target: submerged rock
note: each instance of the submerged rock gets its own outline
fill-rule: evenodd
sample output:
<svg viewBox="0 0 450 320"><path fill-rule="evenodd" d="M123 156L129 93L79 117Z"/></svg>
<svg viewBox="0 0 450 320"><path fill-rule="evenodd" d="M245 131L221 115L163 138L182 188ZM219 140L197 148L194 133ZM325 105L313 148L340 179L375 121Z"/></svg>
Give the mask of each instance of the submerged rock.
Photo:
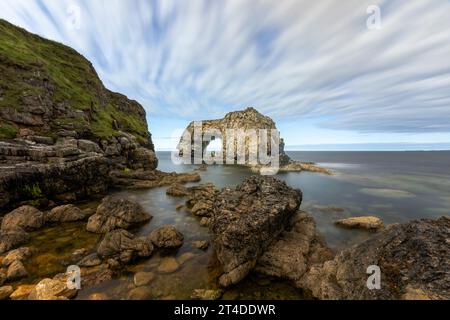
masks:
<svg viewBox="0 0 450 320"><path fill-rule="evenodd" d="M134 283L137 287L144 286L148 285L155 277L155 274L151 272L139 272L134 275Z"/></svg>
<svg viewBox="0 0 450 320"><path fill-rule="evenodd" d="M192 244L194 247L200 250L204 250L204 251L208 249L209 247L209 242L205 240L201 241L194 241Z"/></svg>
<svg viewBox="0 0 450 320"><path fill-rule="evenodd" d="M431 298L450 299L450 259L450 248L449 244L450 234L450 218L444 217L437 220L425 220L413 221L406 224L391 226L356 247L346 250L337 255L334 259L313 267L296 285L309 291L318 299L403 299L411 296L412 292ZM379 266L381 273L381 288L377 290L369 290L366 284L368 279L367 268L372 265Z"/></svg>
<svg viewBox="0 0 450 320"><path fill-rule="evenodd" d="M105 235L97 250L97 254L102 258L107 258L114 259L122 263L128 263L138 257L150 257L153 251L153 246L150 240L144 237L137 237L125 230L120 229L109 232Z"/></svg>
<svg viewBox="0 0 450 320"><path fill-rule="evenodd" d="M92 254L85 257L76 264L80 267L94 267L99 265L102 264L102 261L95 252Z"/></svg>
<svg viewBox="0 0 450 320"><path fill-rule="evenodd" d="M378 230L384 228L384 225L381 219L377 217L371 216L367 216L363 217L354 217L346 219L339 220L335 222L336 224L337 225L348 228L357 228L371 230Z"/></svg>
<svg viewBox="0 0 450 320"><path fill-rule="evenodd" d="M73 205L69 204L70 205L65 205L54 208L50 212L46 214L45 218L46 222L55 223L63 223L80 221L85 219L86 215L82 210Z"/></svg>
<svg viewBox="0 0 450 320"><path fill-rule="evenodd" d="M218 300L222 297L223 293L223 291L221 290L213 290L201 289L198 289L194 290L191 296L191 299L198 300Z"/></svg>
<svg viewBox="0 0 450 320"><path fill-rule="evenodd" d="M159 248L170 249L180 248L183 244L184 236L173 226L169 225L165 225L160 227L152 232L149 236L149 238L154 245Z"/></svg>
<svg viewBox="0 0 450 320"><path fill-rule="evenodd" d="M222 286L227 287L240 281L253 269L260 257L271 243L275 239L283 232L293 216L297 211L301 203L302 197L301 191L292 189L283 182L272 177L264 177L254 176L247 179L235 189L225 189L218 195L214 204L214 210L212 216L210 229L212 234L212 243L215 249L217 257L223 268L224 273L219 280Z"/></svg>
<svg viewBox="0 0 450 320"><path fill-rule="evenodd" d="M190 192L189 192L188 188L180 184L173 184L167 189L166 194L175 197L183 197L188 196Z"/></svg>
<svg viewBox="0 0 450 320"><path fill-rule="evenodd" d="M96 233L105 233L117 229L128 229L145 222L148 222L152 217L149 213L145 212L141 205L135 202L126 199L114 197L106 197L99 206L96 213L90 217L87 226L88 231Z"/></svg>
<svg viewBox="0 0 450 320"><path fill-rule="evenodd" d="M25 231L32 231L37 230L43 227L45 223L44 216L43 212L31 206L22 206L9 213L3 218L1 226L1 230L16 230L19 228Z"/></svg>
<svg viewBox="0 0 450 320"><path fill-rule="evenodd" d="M159 267L158 265L157 271L160 273L166 273L164 274L172 273L178 270L180 266L175 257L164 257L161 261Z"/></svg>

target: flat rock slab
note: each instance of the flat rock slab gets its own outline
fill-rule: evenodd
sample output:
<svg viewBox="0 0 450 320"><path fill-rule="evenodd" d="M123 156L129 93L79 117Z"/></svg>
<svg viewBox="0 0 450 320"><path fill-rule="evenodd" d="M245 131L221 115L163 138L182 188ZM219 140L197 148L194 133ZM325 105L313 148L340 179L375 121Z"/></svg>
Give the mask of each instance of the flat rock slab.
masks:
<svg viewBox="0 0 450 320"><path fill-rule="evenodd" d="M336 225L348 228L355 228L371 230L378 230L384 228L384 226L383 222L380 218L372 216L366 216L364 217L356 217L345 219L339 220L335 222Z"/></svg>
<svg viewBox="0 0 450 320"><path fill-rule="evenodd" d="M219 261L223 268L224 273L219 280L222 286L227 287L242 280L255 265L258 259L272 242L286 227L300 206L302 198L301 191L290 188L286 183L271 177L254 176L247 179L235 189L224 189L216 198L210 224L213 245Z"/></svg>

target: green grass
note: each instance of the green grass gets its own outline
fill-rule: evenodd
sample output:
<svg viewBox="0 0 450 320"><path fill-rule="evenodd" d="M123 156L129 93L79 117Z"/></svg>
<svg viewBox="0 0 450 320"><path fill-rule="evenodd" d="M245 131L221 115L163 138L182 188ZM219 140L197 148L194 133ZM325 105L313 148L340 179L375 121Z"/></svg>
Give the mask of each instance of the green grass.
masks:
<svg viewBox="0 0 450 320"><path fill-rule="evenodd" d="M148 138L148 129L144 117L139 116L139 112L121 112L123 98L106 90L90 62L74 50L62 44L44 39L12 25L5 21L0 19L0 96L0 107L6 107L13 108L19 111L24 111L24 97L29 96L38 99L45 95L51 95L50 99L55 105L61 103L72 108L85 111L90 110L92 105L97 112L92 114L92 122L82 121L76 127L85 126L89 127L93 136L103 139L119 135L112 125L114 119L119 125L120 130L133 134L141 141L145 142ZM13 132L10 128L1 127L0 136L12 136ZM58 118L55 125L73 123L74 119L68 119ZM46 79L50 85L52 90L46 90L40 82ZM132 109L137 108L131 104ZM125 99L129 103L133 103Z"/></svg>
<svg viewBox="0 0 450 320"><path fill-rule="evenodd" d="M38 199L43 197L42 191L41 190L38 184L33 184L35 185L26 185L24 188L24 190L28 197L34 199Z"/></svg>
<svg viewBox="0 0 450 320"><path fill-rule="evenodd" d="M17 137L18 131L16 127L12 124L7 122L2 122L4 121L0 122L0 139L13 139Z"/></svg>

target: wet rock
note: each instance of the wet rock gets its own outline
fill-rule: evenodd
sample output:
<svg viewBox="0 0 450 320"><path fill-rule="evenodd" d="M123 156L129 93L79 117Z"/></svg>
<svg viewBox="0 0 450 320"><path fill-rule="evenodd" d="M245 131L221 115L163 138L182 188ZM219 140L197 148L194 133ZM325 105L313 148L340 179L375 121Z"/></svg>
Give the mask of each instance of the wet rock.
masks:
<svg viewBox="0 0 450 320"><path fill-rule="evenodd" d="M89 271L82 269L81 279L81 283L82 287L90 286L94 286L110 280L112 279L114 274L112 270L111 270L105 266L101 265L96 267L92 268L91 267Z"/></svg>
<svg viewBox="0 0 450 320"><path fill-rule="evenodd" d="M354 217L346 219L339 220L335 222L337 224L336 225L348 228L357 228L371 230L378 230L384 228L384 225L381 219L377 217L371 216L367 216L363 217Z"/></svg>
<svg viewBox="0 0 450 320"><path fill-rule="evenodd" d="M210 228L212 235L212 243L216 251L217 257L223 268L224 273L219 280L222 286L227 287L240 281L254 268L258 259L272 242L286 227L300 206L302 195L300 191L292 189L283 182L272 177L264 177L254 176L247 179L235 189L225 189L216 197Z"/></svg>
<svg viewBox="0 0 450 320"><path fill-rule="evenodd" d="M31 292L35 287L35 285L19 285L16 290L10 295L10 299L13 300L23 300L28 299L28 297Z"/></svg>
<svg viewBox="0 0 450 320"><path fill-rule="evenodd" d="M7 271L7 279L8 281L12 281L27 277L28 273L24 266L22 262L18 260L16 260L10 264Z"/></svg>
<svg viewBox="0 0 450 320"><path fill-rule="evenodd" d="M176 271L179 269L179 265L177 261L174 257L166 257L162 259L160 264L157 269L158 272L166 274L175 272Z"/></svg>
<svg viewBox="0 0 450 320"><path fill-rule="evenodd" d="M118 229L110 232L105 235L97 250L97 254L104 259L115 259L123 263L128 263L134 259L140 257L150 257L153 251L153 246L150 240L144 237L137 237L125 230Z"/></svg>
<svg viewBox="0 0 450 320"><path fill-rule="evenodd" d="M0 287L0 301L8 299L9 297L14 291L13 287L9 286L3 286L5 287Z"/></svg>
<svg viewBox="0 0 450 320"><path fill-rule="evenodd" d="M198 300L218 300L222 297L223 293L223 291L221 290L213 290L201 289L198 289L194 290L191 296L191 299Z"/></svg>
<svg viewBox="0 0 450 320"><path fill-rule="evenodd" d="M184 205L182 204L180 204L176 206L176 210L178 211L184 208Z"/></svg>
<svg viewBox="0 0 450 320"><path fill-rule="evenodd" d="M99 265L102 264L102 261L95 252L92 254L87 256L78 262L77 265L80 267L94 267Z"/></svg>
<svg viewBox="0 0 450 320"><path fill-rule="evenodd" d="M177 259L180 265L182 265L188 261L189 261L196 257L197 255L191 252L188 252L184 253Z"/></svg>
<svg viewBox="0 0 450 320"><path fill-rule="evenodd" d="M213 184L204 184L188 188L189 194L187 204L193 214L200 217L210 217L212 213L214 201L219 191L215 187Z"/></svg>
<svg viewBox="0 0 450 320"><path fill-rule="evenodd" d="M184 238L182 234L173 226L169 225L165 225L160 227L152 232L149 236L149 238L154 245L159 248L170 249L178 248L182 246Z"/></svg>
<svg viewBox="0 0 450 320"><path fill-rule="evenodd" d="M383 300L400 299L411 293L411 287L416 292L423 292L426 296L442 299L449 299L450 267L450 248L449 244L450 234L450 218L444 217L437 220L420 220L390 227L357 246L339 253L334 259L313 267L297 284L297 286L310 291L314 297L321 299L349 299L354 300L379 299ZM381 271L381 290L369 290L366 285L368 276L366 272L368 267L374 265L378 266Z"/></svg>
<svg viewBox="0 0 450 320"><path fill-rule="evenodd" d="M22 248L16 249L9 252L5 257L2 262L3 267L8 267L15 261L24 261L33 255L37 250L32 248L24 247Z"/></svg>
<svg viewBox="0 0 450 320"><path fill-rule="evenodd" d="M16 230L18 227L25 231L33 231L39 229L44 226L45 221L44 218L44 214L36 208L29 206L23 206L16 209L5 216L2 221L1 230Z"/></svg>
<svg viewBox="0 0 450 320"><path fill-rule="evenodd" d="M189 189L184 186L180 184L176 184L172 185L167 189L166 194L175 197L184 197L189 195Z"/></svg>
<svg viewBox="0 0 450 320"><path fill-rule="evenodd" d="M200 225L203 226L208 227L210 225L211 219L212 218L204 217L200 220Z"/></svg>
<svg viewBox="0 0 450 320"><path fill-rule="evenodd" d="M103 293L94 293L90 295L89 294L88 300L95 301L104 301L109 300L109 298L107 294Z"/></svg>
<svg viewBox="0 0 450 320"><path fill-rule="evenodd" d="M313 218L306 213L300 211L294 215L289 226L280 235L267 249L259 259L255 271L268 276L272 276L293 281L298 281L309 269L313 265L333 258L333 253L328 249L323 241L316 231L316 226Z"/></svg>
<svg viewBox="0 0 450 320"><path fill-rule="evenodd" d="M144 286L148 285L155 277L155 274L151 272L139 272L134 275L134 283L137 287Z"/></svg>
<svg viewBox="0 0 450 320"><path fill-rule="evenodd" d="M209 242L207 241L194 241L192 244L194 247L200 250L206 251L209 247Z"/></svg>
<svg viewBox="0 0 450 320"><path fill-rule="evenodd" d="M135 202L126 199L115 197L106 197L102 202L98 208L96 214L90 217L87 226L88 231L96 233L105 233L117 229L129 229L135 226L149 221L152 217L149 213L145 212L141 205Z"/></svg>
<svg viewBox="0 0 450 320"><path fill-rule="evenodd" d="M0 254L2 254L17 247L26 243L30 240L30 236L25 232L19 229L15 229L17 230L0 230Z"/></svg>
<svg viewBox="0 0 450 320"><path fill-rule="evenodd" d="M7 275L6 277L6 272L2 269L0 269L0 286L1 286L5 283L6 279Z"/></svg>
<svg viewBox="0 0 450 320"><path fill-rule="evenodd" d="M76 296L77 291L76 289L69 289L67 286L67 282L62 280L50 279L44 279L38 283L30 293L28 299L31 300L63 300L70 299Z"/></svg>
<svg viewBox="0 0 450 320"><path fill-rule="evenodd" d="M70 205L65 205L57 207L53 209L48 213L46 215L45 219L47 223L63 223L81 221L85 219L86 215L82 210L73 205L69 204Z"/></svg>

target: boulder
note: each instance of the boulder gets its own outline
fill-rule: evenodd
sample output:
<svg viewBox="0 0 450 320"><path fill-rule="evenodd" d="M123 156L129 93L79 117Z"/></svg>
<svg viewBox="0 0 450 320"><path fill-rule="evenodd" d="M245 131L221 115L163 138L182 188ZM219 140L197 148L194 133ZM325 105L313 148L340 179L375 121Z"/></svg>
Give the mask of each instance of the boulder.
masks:
<svg viewBox="0 0 450 320"><path fill-rule="evenodd" d="M311 216L304 212L299 211L292 219L289 226L280 235L267 249L258 261L255 271L264 275L294 281L298 281L309 269L313 265L333 258L333 253L326 246L322 238L317 234L316 227L314 220Z"/></svg>
<svg viewBox="0 0 450 320"><path fill-rule="evenodd" d="M54 208L50 212L46 214L45 219L47 223L63 223L80 221L85 219L86 215L82 210L77 207L73 205L69 204L70 205L65 205Z"/></svg>
<svg viewBox="0 0 450 320"><path fill-rule="evenodd" d="M14 291L13 287L9 286L3 286L5 287L0 287L0 301L8 299L9 297Z"/></svg>
<svg viewBox="0 0 450 320"><path fill-rule="evenodd" d="M15 229L17 230L0 230L0 254L2 254L17 247L26 243L30 240L30 236L27 233L20 229Z"/></svg>
<svg viewBox="0 0 450 320"><path fill-rule="evenodd" d="M139 272L134 275L134 283L136 287L144 286L148 285L155 277L155 274L151 272Z"/></svg>
<svg viewBox="0 0 450 320"><path fill-rule="evenodd" d="M37 284L30 293L28 297L29 300L66 300L75 297L77 293L77 289L69 289L67 286L67 282L63 280L57 279L44 279Z"/></svg>
<svg viewBox="0 0 450 320"><path fill-rule="evenodd" d="M213 209L214 202L216 197L219 192L213 184L203 184L188 188L189 194L187 201L187 204L193 214L200 217L210 217L212 213Z"/></svg>
<svg viewBox="0 0 450 320"><path fill-rule="evenodd" d="M76 264L80 267L94 267L99 265L102 264L102 261L95 252L92 254L85 257Z"/></svg>
<svg viewBox="0 0 450 320"><path fill-rule="evenodd" d="M224 272L219 281L222 286L227 287L240 281L253 269L257 261L271 243L283 232L293 216L297 211L301 203L302 197L301 191L290 188L286 183L271 177L252 176L234 189L224 189L216 198L210 225L210 229L212 236L212 243Z"/></svg>
<svg viewBox="0 0 450 320"><path fill-rule="evenodd" d="M167 189L166 194L175 197L184 197L189 195L189 189L184 186L180 184L173 184Z"/></svg>
<svg viewBox="0 0 450 320"><path fill-rule="evenodd" d="M88 219L87 230L96 233L106 233L118 229L129 229L138 225L149 221L152 217L149 213L145 212L141 205L135 202L126 199L115 197L106 197L102 202L97 209L96 213Z"/></svg>
<svg viewBox="0 0 450 320"><path fill-rule="evenodd" d="M352 248L345 250L337 255L334 259L312 267L296 285L302 289L310 291L313 296L320 299L335 299L366 300L370 299L393 300L407 298L420 293L421 296L438 299L450 299L449 285L450 281L450 248L449 244L450 234L450 218L444 217L437 220L423 220L413 221L406 224L392 226L377 234L368 240ZM368 290L367 283L369 275L367 271L369 266L379 266L381 273L381 289Z"/></svg>
<svg viewBox="0 0 450 320"><path fill-rule="evenodd" d="M223 293L223 291L221 290L213 290L201 289L198 289L194 290L191 296L191 299L198 300L218 300L222 297Z"/></svg>
<svg viewBox="0 0 450 320"><path fill-rule="evenodd" d="M10 299L13 300L23 300L27 299L32 290L35 288L35 285L21 285L16 288L16 290L10 295Z"/></svg>
<svg viewBox="0 0 450 320"><path fill-rule="evenodd" d="M18 260L16 260L10 264L7 271L7 279L8 281L12 281L27 277L28 273L24 266L22 262Z"/></svg>
<svg viewBox="0 0 450 320"><path fill-rule="evenodd" d="M31 206L22 206L7 214L3 219L1 227L2 230L15 230L19 227L25 231L33 231L39 229L44 226L45 221L43 213L37 209Z"/></svg>
<svg viewBox="0 0 450 320"><path fill-rule="evenodd" d="M152 232L149 236L149 238L154 245L159 248L170 249L178 248L182 246L184 238L182 234L173 226L169 225L165 225L160 227Z"/></svg>
<svg viewBox="0 0 450 320"><path fill-rule="evenodd" d="M342 219L335 222L336 225L348 228L357 228L371 230L378 230L384 228L384 225L381 219L377 217L371 216L365 216L363 217L354 217L346 219Z"/></svg>
<svg viewBox="0 0 450 320"><path fill-rule="evenodd" d="M119 229L110 232L105 235L97 250L97 254L102 258L114 259L122 263L128 263L138 257L150 257L153 251L153 246L150 240L144 237L137 237L123 229Z"/></svg>
<svg viewBox="0 0 450 320"><path fill-rule="evenodd" d="M5 257L2 262L3 267L8 267L15 261L23 261L27 259L33 255L36 251L36 250L31 248L25 247L21 247L23 248L16 249L9 252Z"/></svg>

